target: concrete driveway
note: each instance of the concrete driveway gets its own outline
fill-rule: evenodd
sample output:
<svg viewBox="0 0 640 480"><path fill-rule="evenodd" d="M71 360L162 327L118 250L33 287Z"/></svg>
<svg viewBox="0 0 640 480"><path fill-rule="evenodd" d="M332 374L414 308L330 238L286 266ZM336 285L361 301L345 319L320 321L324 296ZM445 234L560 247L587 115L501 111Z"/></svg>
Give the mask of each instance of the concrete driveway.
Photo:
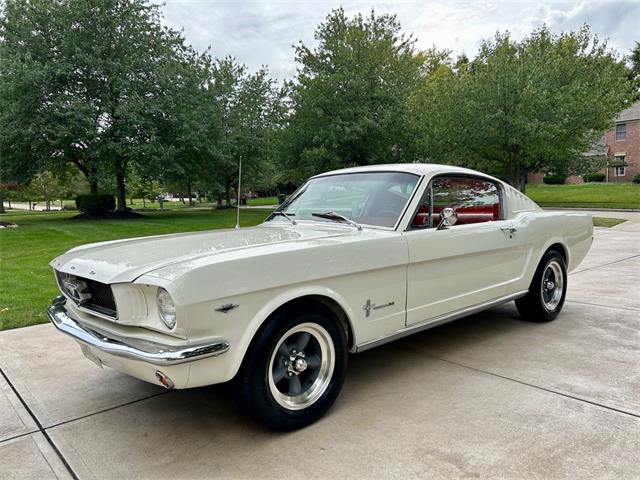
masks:
<svg viewBox="0 0 640 480"><path fill-rule="evenodd" d="M478 477L523 478L640 478L640 222L638 218L611 229L596 229L594 248L587 259L570 278L568 300L559 320L545 325L520 321L512 303L351 357L345 387L334 408L321 421L301 431L282 435L263 430L237 410L225 385L170 393L107 369L101 370L83 358L77 345L47 324L0 333L0 478L337 478Z"/></svg>

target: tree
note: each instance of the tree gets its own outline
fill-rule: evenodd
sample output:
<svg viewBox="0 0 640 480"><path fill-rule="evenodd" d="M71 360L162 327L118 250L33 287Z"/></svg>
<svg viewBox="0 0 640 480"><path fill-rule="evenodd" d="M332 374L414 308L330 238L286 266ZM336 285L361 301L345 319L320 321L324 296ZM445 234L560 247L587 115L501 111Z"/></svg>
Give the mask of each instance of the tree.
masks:
<svg viewBox="0 0 640 480"><path fill-rule="evenodd" d="M3 112L0 116L0 146L3 157L24 167L31 164L57 169L69 163L75 165L89 180L92 192L97 190L101 171L115 176L119 211L126 208L125 179L129 164L151 162L163 149L155 130L164 115L161 99L172 96L180 69L170 66L182 62L188 54L181 35L162 26L158 7L141 0L62 0L55 2L43 0L8 0L0 21L0 57L3 67L0 79Z"/></svg>
<svg viewBox="0 0 640 480"><path fill-rule="evenodd" d="M146 208L146 200L154 200L161 192L161 190L159 182L148 177L142 177L135 174L130 174L127 184L127 192L131 198L141 198L143 201L143 208Z"/></svg>
<svg viewBox="0 0 640 480"><path fill-rule="evenodd" d="M243 165L243 177L247 185L255 184L255 179L268 177L274 153L273 131L278 128L282 115L282 92L278 88L274 80L269 78L267 69L263 67L253 74L248 74L244 65L240 65L231 56L217 61L214 67L212 82L209 89L212 101L217 107L216 118L221 130L218 161L215 166L215 172L224 189L227 207L231 202L231 191L237 182L238 168L241 158Z"/></svg>
<svg viewBox="0 0 640 480"><path fill-rule="evenodd" d="M164 151L154 154L161 162L138 163L137 171L149 178L154 177L176 186L190 197L196 185L201 186L211 183L216 163L220 157L221 120L219 111L220 107L213 97L211 90L213 71L213 62L208 53L198 55L190 49L185 49L180 60L165 66L173 71L163 77L172 81L172 85L167 88L173 92L159 100L163 114L159 121L158 136Z"/></svg>
<svg viewBox="0 0 640 480"><path fill-rule="evenodd" d="M409 140L406 135L406 99L423 76L424 56L415 51L413 38L403 34L399 23L394 15L376 15L373 11L366 18L359 14L351 19L347 18L343 9L339 8L331 12L315 31L316 47L312 49L300 42L295 52L299 67L297 77L292 89L293 112L285 133L289 149L288 166L293 176L299 178L324 170L352 165L360 165L406 161L405 148Z"/></svg>
<svg viewBox="0 0 640 480"><path fill-rule="evenodd" d="M522 191L529 172L561 170L564 162L588 150L597 136L611 126L616 114L627 106L631 99L631 85L627 78L627 70L621 59L585 27L578 31L554 35L546 28L541 28L519 42L512 40L508 33L496 35L494 40L483 42L477 57L464 68L450 69L437 79L429 78L410 103L416 124L422 127L423 155L488 171L506 179Z"/></svg>
<svg viewBox="0 0 640 480"><path fill-rule="evenodd" d="M640 100L640 42L636 41L634 47L631 52L629 56L629 78L633 83L635 87L636 93L636 100Z"/></svg>
<svg viewBox="0 0 640 480"><path fill-rule="evenodd" d="M45 202L45 210L49 211L50 207L51 201L60 198L64 192L64 188L59 179L50 171L44 171L35 175L29 185L29 189L37 199Z"/></svg>

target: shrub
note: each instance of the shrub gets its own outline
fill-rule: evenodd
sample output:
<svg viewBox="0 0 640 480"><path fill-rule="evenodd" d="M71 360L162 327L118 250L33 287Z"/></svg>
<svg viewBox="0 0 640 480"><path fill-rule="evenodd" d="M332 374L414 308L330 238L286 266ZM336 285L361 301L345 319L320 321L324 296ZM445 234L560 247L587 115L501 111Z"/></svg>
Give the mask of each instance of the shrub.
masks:
<svg viewBox="0 0 640 480"><path fill-rule="evenodd" d="M635 184L640 184L640 172L633 177L632 182Z"/></svg>
<svg viewBox="0 0 640 480"><path fill-rule="evenodd" d="M593 173L588 173L583 176L583 179L585 183L594 182L604 182L606 177L606 175L602 173L599 173L595 172Z"/></svg>
<svg viewBox="0 0 640 480"><path fill-rule="evenodd" d="M560 185L564 184L566 177L567 176L554 174L548 174L550 175L545 175L543 178L543 183L546 184L556 185Z"/></svg>
<svg viewBox="0 0 640 480"><path fill-rule="evenodd" d="M114 195L104 194L88 194L86 195L80 195L76 197L76 206L78 210L89 215L104 215L114 211L116 204Z"/></svg>

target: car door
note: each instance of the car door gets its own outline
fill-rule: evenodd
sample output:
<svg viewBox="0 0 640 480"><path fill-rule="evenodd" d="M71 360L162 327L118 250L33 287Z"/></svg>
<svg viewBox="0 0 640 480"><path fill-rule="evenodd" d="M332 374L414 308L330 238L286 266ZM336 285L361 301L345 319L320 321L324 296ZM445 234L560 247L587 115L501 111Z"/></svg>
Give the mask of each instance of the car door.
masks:
<svg viewBox="0 0 640 480"><path fill-rule="evenodd" d="M514 256L514 242L511 222L503 219L504 213L502 194L499 184L481 177L446 175L433 178L428 187L406 235L409 253L409 261L407 275L407 326L431 320L503 297L507 294L507 285L517 272L519 261ZM459 217L456 224L443 229L437 229L442 209L448 207L454 209Z"/></svg>

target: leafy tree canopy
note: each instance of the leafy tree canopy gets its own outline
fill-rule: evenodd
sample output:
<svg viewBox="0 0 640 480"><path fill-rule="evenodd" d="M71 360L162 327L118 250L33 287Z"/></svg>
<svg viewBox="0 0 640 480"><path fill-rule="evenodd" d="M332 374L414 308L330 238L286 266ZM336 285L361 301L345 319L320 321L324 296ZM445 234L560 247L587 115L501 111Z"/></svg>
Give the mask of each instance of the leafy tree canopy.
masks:
<svg viewBox="0 0 640 480"><path fill-rule="evenodd" d="M421 131L420 140L424 158L457 163L491 172L508 180L513 185L523 189L528 172L558 170L570 157L586 152L602 133L611 126L616 114L627 106L632 99L631 85L627 78L628 71L622 61L585 26L578 31L554 35L545 26L519 42L514 41L508 33L499 34L492 40L483 42L477 57L469 63L464 62L453 68L443 66L423 84L409 102L417 131Z"/></svg>
<svg viewBox="0 0 640 480"><path fill-rule="evenodd" d="M402 34L399 22L394 15L376 15L373 11L366 17L359 14L349 19L341 7L332 12L316 30L315 35L318 45L313 49L301 43L295 49L296 60L299 64L297 77L292 89L293 111L286 134L289 151L289 167L298 178L325 170L347 166L404 161L408 140L405 129L405 101L424 76L427 65L425 54L416 51L414 37Z"/></svg>

